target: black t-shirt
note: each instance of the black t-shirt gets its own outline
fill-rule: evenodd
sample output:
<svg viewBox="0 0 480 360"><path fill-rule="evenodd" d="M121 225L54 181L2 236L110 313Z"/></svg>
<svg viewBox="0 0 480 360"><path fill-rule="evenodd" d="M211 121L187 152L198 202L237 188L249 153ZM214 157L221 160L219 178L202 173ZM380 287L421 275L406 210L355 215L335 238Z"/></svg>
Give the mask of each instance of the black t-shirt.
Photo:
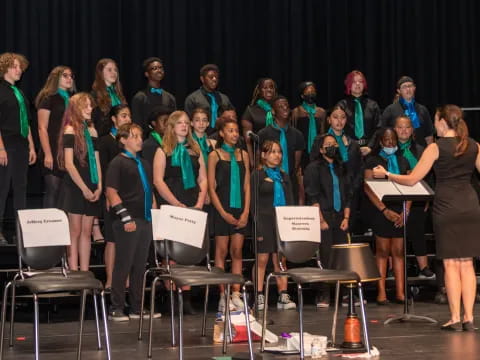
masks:
<svg viewBox="0 0 480 360"><path fill-rule="evenodd" d="M27 143L28 139L21 136L20 121L20 111L18 102L10 83L1 78L0 83L0 132L5 146L7 146L11 143L16 143L19 141ZM22 92L26 104L27 112L29 111L29 104L28 100ZM30 119L30 114L28 113L28 119Z"/></svg>
<svg viewBox="0 0 480 360"><path fill-rule="evenodd" d="M257 133L265 127L266 119L266 111L256 104L252 105L248 105L243 114L241 119L247 121L252 124L252 132Z"/></svg>
<svg viewBox="0 0 480 360"><path fill-rule="evenodd" d="M109 164L120 152L120 148L115 138L110 133L99 138L97 142L97 146L99 154L100 163L102 171L102 174L105 174Z"/></svg>
<svg viewBox="0 0 480 360"><path fill-rule="evenodd" d="M289 171L289 176L293 176L295 168L295 152L304 150L305 146L305 142L302 133L298 130L290 126L288 126L286 133L288 151ZM266 140L275 140L280 142L280 130L271 125L261 130L258 134L259 137L260 149Z"/></svg>
<svg viewBox="0 0 480 360"><path fill-rule="evenodd" d="M420 123L420 127L414 129L415 140L417 144L425 147L427 144L425 140L426 137L433 136L433 125L428 109L424 106L416 102L415 103L415 109L417 113ZM392 127L395 125L395 121L398 116L405 114L405 109L403 105L398 102L390 105L385 109L382 115L382 127Z"/></svg>
<svg viewBox="0 0 480 360"><path fill-rule="evenodd" d="M151 93L151 86L143 90L138 91L132 99L131 103L132 115L132 120L141 126L144 132L148 131L150 123L149 124L151 114L161 108L165 108L172 112L177 108L175 96L163 89L162 94L159 94L155 92Z"/></svg>
<svg viewBox="0 0 480 360"><path fill-rule="evenodd" d="M151 134L150 134L147 139L143 142L142 151L142 156L153 168L153 162L155 154L157 150L157 149L161 147L160 145Z"/></svg>
<svg viewBox="0 0 480 360"><path fill-rule="evenodd" d="M145 196L141 179L137 164L134 159L129 158L119 153L110 163L106 175L106 187L110 187L116 190L121 199L124 206L133 218L144 218L145 214ZM153 182L152 168L145 160L141 159L144 168L151 188L153 191L152 180Z"/></svg>

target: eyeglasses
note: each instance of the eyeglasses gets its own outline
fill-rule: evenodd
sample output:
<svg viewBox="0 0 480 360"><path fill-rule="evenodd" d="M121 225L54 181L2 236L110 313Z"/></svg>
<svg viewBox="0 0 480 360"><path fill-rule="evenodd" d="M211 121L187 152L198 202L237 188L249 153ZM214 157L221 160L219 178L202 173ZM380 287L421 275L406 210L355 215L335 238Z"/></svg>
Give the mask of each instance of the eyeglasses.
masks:
<svg viewBox="0 0 480 360"><path fill-rule="evenodd" d="M415 88L415 84L407 84L400 86L400 88L401 90L406 89Z"/></svg>
<svg viewBox="0 0 480 360"><path fill-rule="evenodd" d="M73 79L75 78L74 74L64 73L62 73L62 77L65 78L69 78Z"/></svg>

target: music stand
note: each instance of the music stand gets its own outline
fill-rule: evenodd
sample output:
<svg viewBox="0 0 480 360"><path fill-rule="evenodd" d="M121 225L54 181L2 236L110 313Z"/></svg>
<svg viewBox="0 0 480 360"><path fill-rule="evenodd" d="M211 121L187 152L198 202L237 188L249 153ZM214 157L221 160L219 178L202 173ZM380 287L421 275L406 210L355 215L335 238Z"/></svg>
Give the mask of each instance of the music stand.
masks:
<svg viewBox="0 0 480 360"><path fill-rule="evenodd" d="M407 210L406 205L407 201L428 201L433 199L434 191L430 188L426 182L422 180L413 186L405 186L386 180L367 180L366 183L379 199L383 201L398 202L402 202L403 208L403 228L404 250L404 291L405 295L404 304L404 310L403 314L395 316L386 320L384 323L385 325L395 321L403 322L408 321L424 321L432 323L438 323L435 319L425 316L409 314L408 293L407 258Z"/></svg>

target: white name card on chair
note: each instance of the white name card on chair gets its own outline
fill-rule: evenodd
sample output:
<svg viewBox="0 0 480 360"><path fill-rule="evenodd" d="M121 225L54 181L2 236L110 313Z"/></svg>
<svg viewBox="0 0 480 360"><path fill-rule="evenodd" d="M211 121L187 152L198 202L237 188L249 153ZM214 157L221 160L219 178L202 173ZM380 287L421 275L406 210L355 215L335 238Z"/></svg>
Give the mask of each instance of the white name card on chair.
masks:
<svg viewBox="0 0 480 360"><path fill-rule="evenodd" d="M320 220L319 211L317 207L311 206L281 206L279 207L275 207L278 233L281 241L307 241L320 243L321 239Z"/></svg>
<svg viewBox="0 0 480 360"><path fill-rule="evenodd" d="M162 205L160 209L152 209L152 220L153 240L161 240L166 239L176 241L199 248L201 248L203 244L207 219L207 213L199 210L168 205Z"/></svg>
<svg viewBox="0 0 480 360"><path fill-rule="evenodd" d="M19 210L18 215L24 246L26 248L31 247L54 246L66 246L70 245L70 239L69 224L67 216L64 211L53 208L48 208L46 209L37 209Z"/></svg>

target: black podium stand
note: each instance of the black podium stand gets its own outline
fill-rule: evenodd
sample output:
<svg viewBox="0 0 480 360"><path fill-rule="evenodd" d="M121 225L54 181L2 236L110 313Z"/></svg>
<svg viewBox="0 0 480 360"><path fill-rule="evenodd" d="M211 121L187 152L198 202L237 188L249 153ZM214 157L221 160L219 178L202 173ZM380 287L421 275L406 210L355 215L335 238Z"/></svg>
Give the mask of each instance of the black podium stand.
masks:
<svg viewBox="0 0 480 360"><path fill-rule="evenodd" d="M386 320L384 323L385 325L395 321L401 322L412 321L425 321L431 323L437 323L437 320L426 316L415 315L409 313L408 292L407 259L407 210L406 205L407 201L428 201L433 199L434 193L432 189L428 186L426 182L422 181L413 186L403 186L387 180L367 180L366 182L369 187L381 201L398 202L402 202L403 206L403 228L404 250L404 291L405 295L404 306L404 310L403 314L395 316Z"/></svg>

